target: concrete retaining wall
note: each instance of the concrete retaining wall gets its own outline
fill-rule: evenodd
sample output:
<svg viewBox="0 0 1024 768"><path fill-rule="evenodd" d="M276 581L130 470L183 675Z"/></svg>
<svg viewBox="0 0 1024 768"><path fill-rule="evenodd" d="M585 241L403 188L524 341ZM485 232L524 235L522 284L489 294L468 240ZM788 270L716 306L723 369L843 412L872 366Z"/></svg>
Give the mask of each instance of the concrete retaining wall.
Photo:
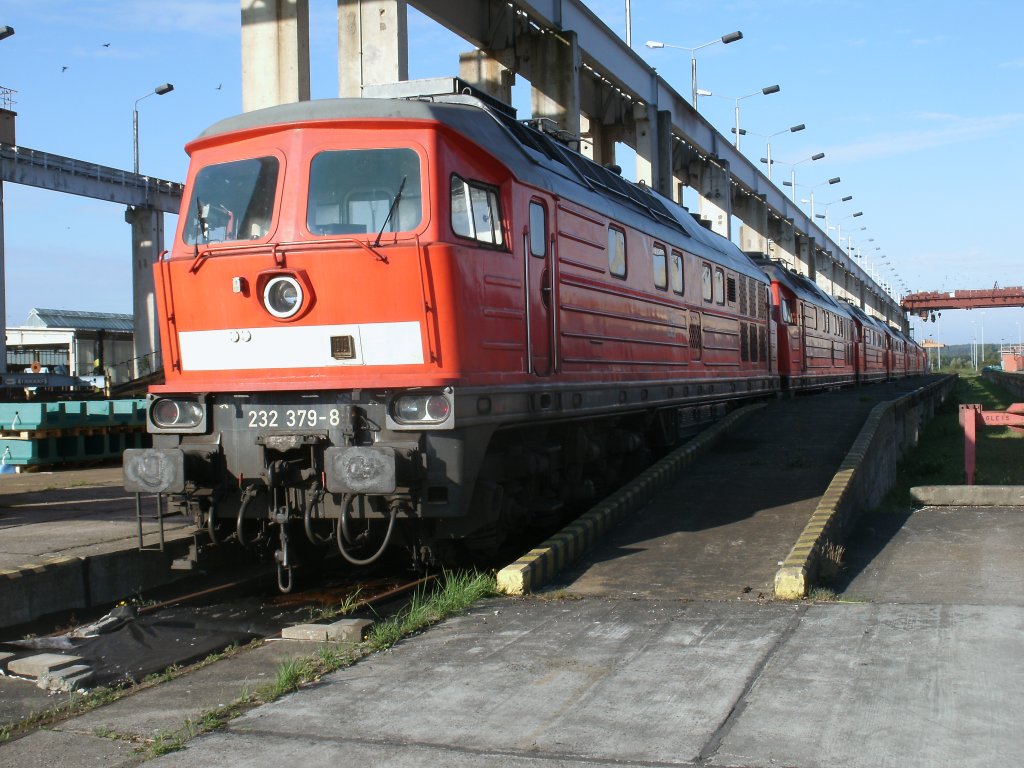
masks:
<svg viewBox="0 0 1024 768"><path fill-rule="evenodd" d="M48 561L42 565L24 567L20 569L0 572L0 628L4 629L31 622L48 615L110 606L119 601L166 584L182 574L171 570L172 560L186 555L191 538L166 543L165 551L147 550L128 550L82 557L65 558Z"/></svg>
<svg viewBox="0 0 1024 768"><path fill-rule="evenodd" d="M817 579L818 564L827 546L843 544L861 514L878 506L895 484L898 460L916 444L923 424L934 415L935 410L951 393L956 381L956 376L946 376L897 400L880 404L874 408L800 537L775 577L775 595L781 599L800 599L806 596Z"/></svg>
<svg viewBox="0 0 1024 768"><path fill-rule="evenodd" d="M1001 371L984 371L984 377L996 383L1009 391L1024 401L1024 373L1012 373Z"/></svg>

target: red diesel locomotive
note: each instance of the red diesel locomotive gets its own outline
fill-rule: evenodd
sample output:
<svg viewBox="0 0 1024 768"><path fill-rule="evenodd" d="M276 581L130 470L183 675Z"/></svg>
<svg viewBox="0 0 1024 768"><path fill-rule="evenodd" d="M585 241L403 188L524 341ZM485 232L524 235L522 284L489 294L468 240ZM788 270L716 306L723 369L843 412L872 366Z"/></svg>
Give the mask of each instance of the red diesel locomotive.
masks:
<svg viewBox="0 0 1024 768"><path fill-rule="evenodd" d="M685 209L587 159L493 101L460 94L410 100L344 99L283 105L223 120L186 146L191 159L182 211L171 252L154 267L166 383L151 388L147 415L154 448L125 452L125 485L129 491L164 494L217 540L274 548L284 590L299 547L335 546L353 564L369 563L392 545L407 547L415 563L431 563L455 544L486 552L517 526L556 520L567 505L612 490L654 450L674 445L691 426L730 401L776 393L775 330L768 276L733 244L701 227Z"/></svg>

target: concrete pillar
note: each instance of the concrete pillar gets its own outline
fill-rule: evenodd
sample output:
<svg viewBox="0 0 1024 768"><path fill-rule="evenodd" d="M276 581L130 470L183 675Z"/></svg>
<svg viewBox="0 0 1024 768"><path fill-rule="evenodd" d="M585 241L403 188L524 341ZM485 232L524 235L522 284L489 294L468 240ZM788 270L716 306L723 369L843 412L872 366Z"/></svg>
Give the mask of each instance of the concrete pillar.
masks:
<svg viewBox="0 0 1024 768"><path fill-rule="evenodd" d="M134 331L134 377L143 376L159 365L159 358L160 342L157 321L153 272L153 266L159 259L164 245L163 214L154 208L146 207L128 207L124 218L132 227L132 263Z"/></svg>
<svg viewBox="0 0 1024 768"><path fill-rule="evenodd" d="M564 31L557 34L537 34L529 38L531 85L531 109L533 118L551 120L561 130L575 136L580 135L580 93L579 74L581 58L577 36L574 32Z"/></svg>
<svg viewBox="0 0 1024 768"><path fill-rule="evenodd" d="M405 0L337 0L339 97L361 98L363 85L392 83L408 80L408 41L407 4Z"/></svg>
<svg viewBox="0 0 1024 768"><path fill-rule="evenodd" d="M250 111L266 107L310 99L309 28L308 0L241 0L242 100L243 111Z"/></svg>
<svg viewBox="0 0 1024 768"><path fill-rule="evenodd" d="M765 197L761 195L741 195L738 200L734 202L734 213L742 222L740 234L740 247L744 252L762 255L768 255L768 215Z"/></svg>
<svg viewBox="0 0 1024 768"><path fill-rule="evenodd" d="M767 254L771 259L781 261L790 268L794 268L797 262L795 252L797 247L793 219L768 218L768 233Z"/></svg>
<svg viewBox="0 0 1024 768"><path fill-rule="evenodd" d="M649 106L636 109L634 124L634 148L636 152L636 179L645 183L666 197L672 197L672 152L671 113L657 110L654 106Z"/></svg>
<svg viewBox="0 0 1024 768"><path fill-rule="evenodd" d="M818 251L815 261L816 265L815 275L812 278L821 289L830 295L836 296L838 292L835 280L835 274L836 266L832 252L826 250Z"/></svg>
<svg viewBox="0 0 1024 768"><path fill-rule="evenodd" d="M806 236L799 236L795 252L796 260L793 268L802 274L806 274L810 279L815 280L816 276L817 268L815 260L816 247L815 238Z"/></svg>
<svg viewBox="0 0 1024 768"><path fill-rule="evenodd" d="M514 59L514 51L502 51L495 54L479 50L461 53L459 60L459 78L483 92L506 104L512 104L512 89L515 83L515 70L509 65Z"/></svg>
<svg viewBox="0 0 1024 768"><path fill-rule="evenodd" d="M7 372L6 331L6 300L5 267L4 224L3 183L0 179L0 373Z"/></svg>
<svg viewBox="0 0 1024 768"><path fill-rule="evenodd" d="M726 238L731 238L732 197L731 192L731 182L727 164L720 166L705 160L697 160L691 163L690 176L699 195L699 217L710 222L712 231Z"/></svg>
<svg viewBox="0 0 1024 768"><path fill-rule="evenodd" d="M593 117L586 115L581 115L581 153L600 164L607 165L615 163L615 149L616 137L621 131L621 127L604 125L599 117Z"/></svg>

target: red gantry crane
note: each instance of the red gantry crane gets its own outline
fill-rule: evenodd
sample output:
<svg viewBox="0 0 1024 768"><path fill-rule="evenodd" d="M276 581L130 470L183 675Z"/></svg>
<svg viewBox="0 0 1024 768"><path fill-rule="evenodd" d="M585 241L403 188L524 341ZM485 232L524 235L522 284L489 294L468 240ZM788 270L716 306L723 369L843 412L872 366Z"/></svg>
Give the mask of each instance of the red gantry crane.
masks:
<svg viewBox="0 0 1024 768"><path fill-rule="evenodd" d="M934 313L952 309L977 309L1015 307L1024 307L1024 287L1020 286L1001 288L996 285L990 289L946 291L934 291L911 293L903 297L901 304L905 311L916 315L925 320L935 319ZM1004 346L1000 351L1003 369L1012 372L1024 370L1024 345Z"/></svg>

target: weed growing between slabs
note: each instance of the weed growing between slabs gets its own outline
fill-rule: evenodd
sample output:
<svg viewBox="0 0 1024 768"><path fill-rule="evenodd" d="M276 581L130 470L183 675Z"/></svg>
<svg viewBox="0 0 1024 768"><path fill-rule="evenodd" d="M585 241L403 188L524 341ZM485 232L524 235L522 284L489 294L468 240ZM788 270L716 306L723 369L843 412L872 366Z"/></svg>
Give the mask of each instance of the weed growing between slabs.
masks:
<svg viewBox="0 0 1024 768"><path fill-rule="evenodd" d="M229 704L204 713L195 720L186 720L178 731L160 735L145 746L146 757L154 757L184 748L188 739L223 727L231 720L256 706L271 702L310 683L318 681L326 674L351 665L369 654L389 648L399 641L451 616L461 613L479 599L497 595L495 575L476 572L445 572L442 587L431 590L424 586L416 591L406 607L396 615L376 623L365 641L357 645L323 645L311 656L293 658L279 664L274 681L251 691L243 690L239 698Z"/></svg>

